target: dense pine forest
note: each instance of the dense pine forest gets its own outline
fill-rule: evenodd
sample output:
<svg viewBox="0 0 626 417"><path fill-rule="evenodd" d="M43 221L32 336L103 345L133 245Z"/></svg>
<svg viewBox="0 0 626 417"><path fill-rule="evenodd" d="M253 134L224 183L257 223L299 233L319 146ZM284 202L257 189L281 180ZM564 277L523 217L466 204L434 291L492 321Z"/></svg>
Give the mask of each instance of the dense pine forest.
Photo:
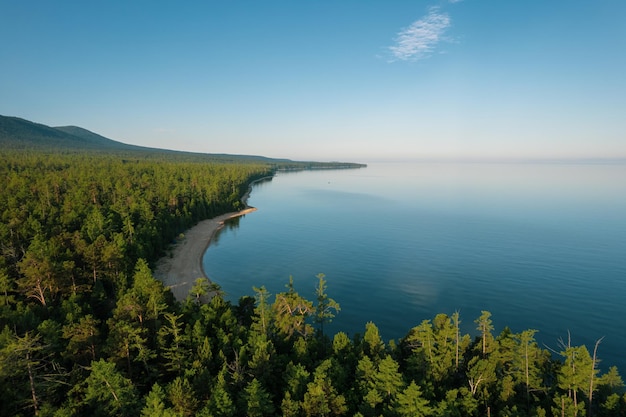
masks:
<svg viewBox="0 0 626 417"><path fill-rule="evenodd" d="M318 286L298 293L297 281L290 280L281 294L270 294L251 276L251 293L234 305L225 301L218 285L200 278L184 302L175 301L169 290L153 277L151 268L178 235L201 220L242 208L240 199L252 181L298 165L253 159L204 158L185 154L136 152L47 152L31 150L2 151L0 159L0 415L9 416L439 416L626 416L622 378L615 367L600 366L601 340L593 346L574 346L564 339L558 351L550 351L536 344L534 329L515 334L507 328L495 334L489 311L476 318L462 318L476 323L473 336L460 333L461 316L453 312L424 319L398 341L382 341L375 323L366 324L361 334L325 334L323 326L341 311L323 274L318 275Z"/></svg>

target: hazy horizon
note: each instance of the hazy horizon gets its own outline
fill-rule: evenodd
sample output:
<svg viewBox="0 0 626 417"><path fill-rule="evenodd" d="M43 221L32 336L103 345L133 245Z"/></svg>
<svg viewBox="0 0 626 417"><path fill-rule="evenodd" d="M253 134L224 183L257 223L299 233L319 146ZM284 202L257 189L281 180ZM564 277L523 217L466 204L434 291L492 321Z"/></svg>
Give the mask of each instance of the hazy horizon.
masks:
<svg viewBox="0 0 626 417"><path fill-rule="evenodd" d="M6 40L0 48L5 58L1 83L0 113L52 126L75 125L128 144L193 152L261 155L276 158L355 161L396 160L620 160L626 158L626 56L621 52L626 41L626 27L622 24L626 3L619 1L543 1L481 2L474 0L367 2L352 0L339 3L327 1L308 3L283 1L223 3L110 2L90 5L66 0L52 3L27 1L5 3L0 34Z"/></svg>

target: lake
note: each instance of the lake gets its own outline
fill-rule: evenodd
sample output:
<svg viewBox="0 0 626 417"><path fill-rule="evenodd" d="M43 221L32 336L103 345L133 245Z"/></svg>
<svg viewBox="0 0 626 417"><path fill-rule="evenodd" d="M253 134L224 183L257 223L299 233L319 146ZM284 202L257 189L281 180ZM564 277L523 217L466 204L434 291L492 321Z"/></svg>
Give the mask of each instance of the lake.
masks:
<svg viewBox="0 0 626 417"><path fill-rule="evenodd" d="M616 364L626 374L626 250L626 164L492 163L370 163L367 168L351 170L326 170L279 173L270 181L255 185L248 203L259 210L229 223L218 235L205 254L203 264L207 275L223 289L234 304L243 295L253 295L252 287L264 285L273 295L284 290L291 275L298 293L315 301L316 274L324 273L328 282L327 294L341 305L341 310L326 332L363 333L366 322L374 321L385 340L402 338L415 325L440 313L460 312L463 333L477 334L474 321L483 309L491 312L496 334L508 325L514 332L537 328L537 339L541 346L559 349L558 339L567 340L568 330L575 345L585 344L592 351L595 340L606 335L599 349L603 369Z"/></svg>

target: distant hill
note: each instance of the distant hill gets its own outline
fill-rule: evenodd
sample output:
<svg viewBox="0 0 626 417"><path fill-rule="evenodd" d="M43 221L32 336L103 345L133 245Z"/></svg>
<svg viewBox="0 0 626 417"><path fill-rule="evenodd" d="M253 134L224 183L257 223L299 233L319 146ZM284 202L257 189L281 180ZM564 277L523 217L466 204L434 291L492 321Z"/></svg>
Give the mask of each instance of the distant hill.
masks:
<svg viewBox="0 0 626 417"><path fill-rule="evenodd" d="M74 126L51 127L20 118L0 115L0 150L59 152L92 152L120 154L124 157L139 158L162 158L192 161L210 161L226 163L246 163L250 162L272 164L278 169L304 169L355 168L365 166L360 164L334 162L330 163L299 161L294 161L287 159L279 159L250 155L214 154L186 152L130 145L107 138L80 127Z"/></svg>
<svg viewBox="0 0 626 417"><path fill-rule="evenodd" d="M93 145L97 147L112 147L118 149L127 149L144 150L148 148L127 144L110 139L80 127L74 126L62 126L52 128L78 138L82 139L86 145Z"/></svg>
<svg viewBox="0 0 626 417"><path fill-rule="evenodd" d="M140 147L129 145L106 138L84 129L73 126L60 127L56 128L15 117L0 116L0 146L4 149L17 149L74 150L117 150L146 149Z"/></svg>
<svg viewBox="0 0 626 417"><path fill-rule="evenodd" d="M13 150L39 150L52 152L85 151L117 152L130 153L136 155L157 157L164 156L188 159L211 159L226 162L244 161L272 163L291 162L287 159L276 159L259 156L247 155L205 154L136 146L127 144L110 139L80 127L72 126L51 127L20 118L0 115L0 149Z"/></svg>

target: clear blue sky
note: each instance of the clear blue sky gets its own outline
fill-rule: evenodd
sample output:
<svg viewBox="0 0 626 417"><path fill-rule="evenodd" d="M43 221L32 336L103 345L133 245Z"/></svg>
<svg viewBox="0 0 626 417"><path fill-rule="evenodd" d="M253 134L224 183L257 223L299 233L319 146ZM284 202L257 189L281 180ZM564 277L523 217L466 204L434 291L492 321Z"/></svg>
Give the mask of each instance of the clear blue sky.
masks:
<svg viewBox="0 0 626 417"><path fill-rule="evenodd" d="M0 0L0 114L16 116L53 126L76 125L126 143L190 151L250 154L297 159L368 160L383 158L464 157L626 157L626 0L450 0L374 1L362 0L278 1L62 1Z"/></svg>

